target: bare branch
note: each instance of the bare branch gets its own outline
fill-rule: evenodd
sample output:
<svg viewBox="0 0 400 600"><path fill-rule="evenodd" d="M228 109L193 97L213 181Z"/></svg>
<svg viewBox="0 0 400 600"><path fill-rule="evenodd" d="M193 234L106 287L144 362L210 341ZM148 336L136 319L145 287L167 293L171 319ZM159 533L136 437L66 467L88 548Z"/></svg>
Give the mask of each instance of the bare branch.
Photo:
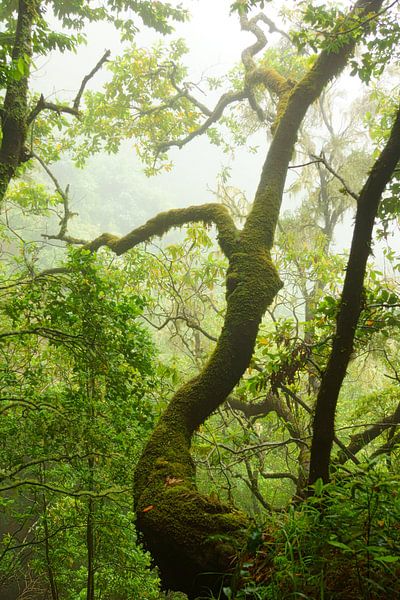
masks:
<svg viewBox="0 0 400 600"><path fill-rule="evenodd" d="M48 110L56 112L60 114L65 113L78 117L79 115L79 107L82 95L88 82L100 69L110 56L110 52L108 49L89 74L84 77L77 94L73 102L72 106L58 104L46 101L42 93L36 105L27 117L27 125L30 125L42 110Z"/></svg>
<svg viewBox="0 0 400 600"><path fill-rule="evenodd" d="M270 33L278 33L283 37L284 37L291 43L293 42L292 41L289 35L284 31L277 27L275 23L268 17L263 12L262 16L262 20L269 28Z"/></svg>
<svg viewBox="0 0 400 600"><path fill-rule="evenodd" d="M211 341L216 342L218 339L210 334L199 325L194 322L193 320L186 316L181 314L174 316L169 316L159 325L155 324L146 317L142 315L142 316L151 326L160 331L166 327L169 323L178 321L182 321L186 324L188 328L198 331L208 339Z"/></svg>
<svg viewBox="0 0 400 600"><path fill-rule="evenodd" d="M210 114L206 121L195 130L193 131L184 138L168 141L163 143L158 146L158 152L165 152L168 148L173 147L181 148L193 139L205 133L213 123L217 122L221 117L226 107L235 102L240 101L248 97L248 92L243 90L241 91L233 91L223 94L217 103L214 109Z"/></svg>
<svg viewBox="0 0 400 600"><path fill-rule="evenodd" d="M312 155L311 156L315 161L315 163L319 165L322 163L327 170L336 178L338 179L343 186L343 189L358 202L359 200L359 195L350 189L350 188L346 182L333 168L328 162L323 152L322 151L319 157Z"/></svg>
<svg viewBox="0 0 400 600"><path fill-rule="evenodd" d="M54 174L42 159L34 152L32 152L32 156L37 160L55 185L55 189L61 198L63 203L63 209L64 213L60 220L60 229L58 233L53 235L46 234L42 234L42 237L49 239L54 239L64 241L71 244L83 245L83 244L87 243L87 240L72 237L67 235L68 221L78 214L69 210L69 184L64 191Z"/></svg>
<svg viewBox="0 0 400 600"><path fill-rule="evenodd" d="M212 113L212 111L195 97L189 91L193 84L185 83L182 89L176 82L175 78L176 68L177 68L175 64L173 64L173 69L170 75L170 79L173 86L176 90L178 92L178 96L182 97L186 97L194 105L205 115L209 117Z"/></svg>
<svg viewBox="0 0 400 600"><path fill-rule="evenodd" d="M301 164L291 165L287 168L289 169L293 169L300 168L314 164L317 164L323 161L319 158L318 159L306 162Z"/></svg>
<svg viewBox="0 0 400 600"><path fill-rule="evenodd" d="M88 75L86 75L83 79L80 87L73 103L73 107L77 112L79 109L80 102L84 91L87 84L90 80L101 68L105 62L107 62L109 57L111 53L110 50L107 50L102 57Z"/></svg>
<svg viewBox="0 0 400 600"><path fill-rule="evenodd" d="M309 445L303 440L299 438L289 438L280 442L262 442L258 444L247 446L238 450L235 449L223 444L219 443L218 446L230 452L235 455L245 454L249 452L256 452L261 449L270 448L272 449L288 445L294 443L297 445L301 444L305 446Z"/></svg>

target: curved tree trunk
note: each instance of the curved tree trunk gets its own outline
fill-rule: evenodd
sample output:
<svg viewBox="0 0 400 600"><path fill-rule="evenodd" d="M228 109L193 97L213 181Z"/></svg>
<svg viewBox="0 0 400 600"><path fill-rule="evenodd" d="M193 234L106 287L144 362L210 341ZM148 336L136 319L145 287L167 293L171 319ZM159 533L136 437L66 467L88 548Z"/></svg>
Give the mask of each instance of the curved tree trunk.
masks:
<svg viewBox="0 0 400 600"><path fill-rule="evenodd" d="M220 503L200 495L196 490L194 465L190 455L190 445L193 432L225 399L239 380L250 362L259 324L266 308L280 288L281 284L267 252L259 253L242 252L232 255L228 276L227 312L224 326L214 353L201 373L182 387L173 398L158 424L136 469L135 482L136 508L139 528L144 534L146 542L161 570L168 587L183 589L189 593L198 589L199 584L210 585L210 576L196 580L200 573L225 572L235 553L235 543L243 538L243 530L248 524L245 516Z"/></svg>
<svg viewBox="0 0 400 600"><path fill-rule="evenodd" d="M354 42L349 42L333 55L323 51L309 72L285 97L280 107L280 113L253 205L244 227L230 247L226 288L227 309L222 331L213 354L201 373L182 387L173 398L161 418L144 450L135 472L134 490L138 529L143 533L145 541L161 571L165 586L186 591L192 599L205 587L212 587L219 575L232 568L237 543L243 542L244 530L248 524L247 517L231 508L197 492L195 480L195 469L190 453L191 439L194 431L226 398L240 379L250 362L259 325L266 309L282 286L270 256L287 170L293 151L298 129L310 104L317 99L326 83L343 69L354 47ZM365 0L356 4L356 10L378 11L382 2ZM114 240L110 245L117 247L119 243Z"/></svg>

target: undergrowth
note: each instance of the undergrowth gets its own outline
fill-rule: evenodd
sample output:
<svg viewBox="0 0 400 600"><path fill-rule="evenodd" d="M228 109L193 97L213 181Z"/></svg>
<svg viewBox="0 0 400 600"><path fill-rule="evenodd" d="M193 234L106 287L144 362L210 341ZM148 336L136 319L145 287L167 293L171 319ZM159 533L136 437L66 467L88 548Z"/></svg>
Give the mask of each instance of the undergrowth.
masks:
<svg viewBox="0 0 400 600"><path fill-rule="evenodd" d="M242 553L236 581L221 591L220 597L232 600L282 600L292 598L312 600L384 600L400 598L400 477L391 473L381 462L374 461L351 472L341 468L336 474L333 482L324 486L320 480L315 484L312 497L285 512L271 514L262 529L256 529L251 532L246 548Z"/></svg>

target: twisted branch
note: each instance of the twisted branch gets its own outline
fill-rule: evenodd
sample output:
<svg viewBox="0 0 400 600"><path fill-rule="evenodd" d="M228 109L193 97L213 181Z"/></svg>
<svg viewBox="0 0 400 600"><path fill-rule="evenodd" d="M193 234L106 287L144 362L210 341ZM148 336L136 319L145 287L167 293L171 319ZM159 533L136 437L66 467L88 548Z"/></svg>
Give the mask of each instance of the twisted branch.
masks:
<svg viewBox="0 0 400 600"><path fill-rule="evenodd" d="M164 152L171 147L176 147L181 148L193 139L205 133L209 129L211 125L219 120L223 114L225 109L231 104L242 100L248 97L248 93L247 90L242 90L237 92L235 91L228 92L222 95L218 101L213 111L209 115L209 116L199 128L193 131L185 137L180 139L167 141L158 146L158 152Z"/></svg>
<svg viewBox="0 0 400 600"><path fill-rule="evenodd" d="M229 258L236 244L239 233L226 207L216 203L211 203L179 209L175 209L161 213L149 220L143 225L133 230L123 237L118 237L108 233L104 233L91 242L87 243L85 247L91 251L96 251L103 246L107 246L118 255L122 254L131 249L140 243L145 242L155 236L161 237L174 227L179 227L188 223L199 222L206 224L215 224L218 231L218 241L223 252Z"/></svg>
<svg viewBox="0 0 400 600"><path fill-rule="evenodd" d="M268 17L261 13L249 20L246 15L241 15L240 20L242 30L252 32L255 36L257 41L242 52L241 59L245 69L246 75L243 89L238 91L231 91L222 95L212 111L190 94L188 89L183 89L175 83L173 71L170 76L171 82L178 94L173 97L173 101L181 97L187 97L207 118L200 126L185 137L180 139L167 141L159 145L157 149L159 154L173 147L181 148L195 138L205 133L211 125L219 120L228 106L236 102L247 99L251 108L256 112L258 118L262 123L266 118L263 110L257 103L253 89L257 85L263 85L271 92L279 96L283 103L286 99L287 95L294 86L294 82L281 76L278 72L271 68L261 67L256 67L254 56L264 48L267 42L265 34L258 25L259 20L265 22L272 31L279 31ZM162 110L164 106L154 107L154 110Z"/></svg>

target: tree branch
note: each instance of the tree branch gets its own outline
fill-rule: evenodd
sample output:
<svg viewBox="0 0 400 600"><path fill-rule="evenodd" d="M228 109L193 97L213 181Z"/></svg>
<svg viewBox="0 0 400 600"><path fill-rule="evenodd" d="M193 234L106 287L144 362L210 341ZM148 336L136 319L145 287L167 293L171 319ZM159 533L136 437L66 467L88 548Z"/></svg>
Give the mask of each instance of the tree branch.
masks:
<svg viewBox="0 0 400 600"><path fill-rule="evenodd" d="M296 476L291 473L287 472L271 472L267 473L263 471L259 471L262 478L267 479L282 479L286 478L292 480L296 485L298 481L298 479Z"/></svg>
<svg viewBox="0 0 400 600"><path fill-rule="evenodd" d="M76 117L79 116L79 111L68 105L58 104L46 101L42 93L37 102L36 106L32 109L27 118L27 125L30 125L43 110L49 110L53 112L57 112L59 114L63 113L72 115Z"/></svg>
<svg viewBox="0 0 400 600"><path fill-rule="evenodd" d="M166 151L172 147L181 148L195 138L205 133L212 125L220 119L224 111L229 105L247 98L251 108L256 112L259 120L263 122L265 118L264 112L257 102L253 90L254 86L262 84L271 91L284 99L295 83L286 79L273 69L264 67L257 68L253 58L257 53L265 47L267 40L262 30L257 24L260 20L264 21L270 28L275 26L265 15L260 14L250 20L245 15L241 15L241 26L243 30L249 31L257 37L257 42L242 52L242 60L246 73L244 89L239 91L231 91L223 94L212 111L189 93L188 89L183 89L175 83L173 72L170 76L171 82L178 93L172 101L181 97L186 97L204 114L208 117L200 126L185 137L180 139L167 141L159 145L157 149L158 154ZM148 109L151 111L162 110L163 106Z"/></svg>
<svg viewBox="0 0 400 600"><path fill-rule="evenodd" d="M284 385L280 385L281 389L290 397L297 403L305 409L308 414L312 415L313 413L312 409L297 395ZM357 458L339 439L335 434L333 441L342 451L346 457L346 460L350 459L354 464L358 464L361 462Z"/></svg>
<svg viewBox="0 0 400 600"><path fill-rule="evenodd" d="M24 329L0 333L0 339L17 336L34 335L38 335L42 337L54 340L61 339L68 341L84 341L84 337L80 335L75 335L69 334L63 331L41 326L40 326L29 329Z"/></svg>
<svg viewBox="0 0 400 600"><path fill-rule="evenodd" d="M8 471L4 471L0 470L0 481L7 479L11 479L15 477L15 475L28 468L50 462L54 462L69 461L76 459L84 459L93 456L103 456L102 454L90 452L92 453L82 454L84 455L79 454L71 455L52 455L43 457L36 459L17 465L12 469Z"/></svg>
<svg viewBox="0 0 400 600"><path fill-rule="evenodd" d="M358 202L359 200L359 195L352 191L346 182L333 168L328 162L323 152L322 151L319 157L312 155L311 154L311 158L315 159L315 162L318 166L322 163L327 170L336 178L338 179L343 186L343 189L352 197Z"/></svg>
<svg viewBox="0 0 400 600"><path fill-rule="evenodd" d="M79 109L80 102L84 91L87 84L101 68L105 62L107 62L109 57L111 53L110 50L107 50L95 66L83 79L81 85L75 98L73 103L73 107L77 112Z"/></svg>
<svg viewBox="0 0 400 600"><path fill-rule="evenodd" d="M380 421L363 431L351 436L350 441L346 449L354 455L356 454L378 437L386 430L394 425L400 425L400 402L392 415L385 417ZM338 461L342 464L348 459L341 454Z"/></svg>
<svg viewBox="0 0 400 600"><path fill-rule="evenodd" d="M65 113L78 117L79 115L79 108L81 99L84 91L87 84L100 69L110 56L110 52L108 49L88 75L86 75L83 79L77 94L71 106L57 104L46 101L42 93L36 105L29 114L27 118L27 125L30 125L42 110L48 110L56 112L60 114Z"/></svg>
<svg viewBox="0 0 400 600"><path fill-rule="evenodd" d="M189 90L194 85L190 83L186 83L182 89L176 82L175 77L176 70L177 68L175 64L173 64L173 69L170 75L170 79L173 86L179 94L177 96L181 97L185 97L194 105L205 115L209 117L211 116L212 112L209 108L192 95Z"/></svg>
<svg viewBox="0 0 400 600"><path fill-rule="evenodd" d="M159 145L157 149L158 153L165 152L168 148L175 147L181 148L193 139L205 133L213 123L217 122L221 117L226 107L233 103L247 98L248 92L244 90L239 91L233 91L223 94L205 122L185 137L180 139L167 141Z"/></svg>
<svg viewBox="0 0 400 600"><path fill-rule="evenodd" d="M34 402L26 399L18 398L9 398L5 397L0 399L1 402L5 401L9 403L1 407L0 411L0 415L17 406L23 407L25 413L27 409L37 411L44 409L49 410L63 416L63 413L50 403L41 402L39 405Z"/></svg>
<svg viewBox="0 0 400 600"><path fill-rule="evenodd" d="M145 316L141 315L151 326L158 330L164 329L169 323L178 321L182 321L186 324L188 328L198 331L208 339L213 342L217 342L217 338L210 334L199 325L194 322L193 320L186 316L181 314L174 316L168 316L160 325L156 325Z"/></svg>
<svg viewBox="0 0 400 600"><path fill-rule="evenodd" d="M374 223L382 195L400 159L400 106L399 106L388 141L372 168L359 196L353 236L337 320L336 331L331 352L318 395L314 420L314 430L311 461L310 484L314 483L320 476L326 483L329 479L330 455L334 433L335 412L339 394L352 352L356 329L362 307L362 301L367 261L371 251L371 245Z"/></svg>
<svg viewBox="0 0 400 600"><path fill-rule="evenodd" d="M32 152L32 156L37 160L50 178L54 184L56 191L62 199L63 205L63 211L64 213L60 220L60 228L58 234L52 235L42 234L43 238L61 240L71 244L81 245L87 243L87 240L72 237L67 235L68 221L78 214L69 210L69 184L64 191L57 179L46 163L34 152Z"/></svg>
<svg viewBox="0 0 400 600"><path fill-rule="evenodd" d="M258 22L262 21L268 25L271 32L271 25L274 27L273 23L262 12L251 19L250 20L244 12L240 17L241 30L253 33L257 41L242 52L241 58L246 72L245 82L247 90L251 90L257 85L262 84L271 92L279 97L285 97L295 84L281 75L274 68L264 67L257 67L253 57L262 50L267 45L267 39L262 29L258 26ZM260 108L255 102L254 93L250 91L248 97L250 106L255 110L261 121L261 115ZM278 114L280 109L278 105Z"/></svg>
<svg viewBox="0 0 400 600"><path fill-rule="evenodd" d="M278 109L278 119L274 126L274 136L262 172L252 209L243 228L242 239L251 239L253 247L256 242L271 249L273 243L276 225L279 215L284 185L286 179L288 166L292 157L294 148L297 138L298 130L309 107L319 96L324 88L331 79L342 72L355 47L356 40L349 40L335 53L323 50L309 71L294 87L289 93L283 95L281 105ZM380 9L383 0L359 0L355 3L353 11L372 12Z"/></svg>
<svg viewBox="0 0 400 600"><path fill-rule="evenodd" d="M37 487L68 496L77 498L88 497L95 499L103 498L117 494L121 494L131 492L131 488L108 488L98 492L86 490L76 490L78 491L69 490L47 483L41 482L34 479L23 479L0 487L0 493L13 489L16 489L23 486L28 486Z"/></svg>
<svg viewBox="0 0 400 600"><path fill-rule="evenodd" d="M91 242L87 243L85 247L91 251L96 251L103 246L107 246L119 256L139 244L147 241L155 236L161 237L174 227L179 227L188 223L199 222L216 225L218 232L218 240L221 248L226 256L230 256L237 242L238 232L227 208L223 204L212 203L180 209L175 209L159 214L123 237L118 237L107 233L103 234Z"/></svg>

